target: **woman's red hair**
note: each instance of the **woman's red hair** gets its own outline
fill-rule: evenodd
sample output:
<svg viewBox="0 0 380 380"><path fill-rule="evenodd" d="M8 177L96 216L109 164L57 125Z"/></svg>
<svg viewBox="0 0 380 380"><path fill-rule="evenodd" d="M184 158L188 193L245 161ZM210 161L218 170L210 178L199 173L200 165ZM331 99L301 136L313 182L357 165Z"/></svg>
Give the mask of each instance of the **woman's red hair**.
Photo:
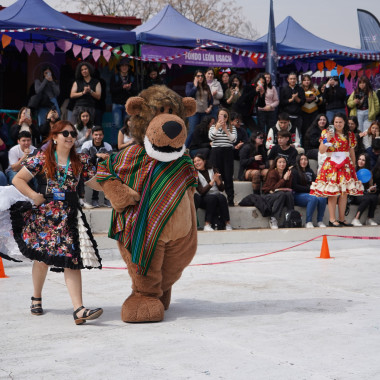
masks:
<svg viewBox="0 0 380 380"><path fill-rule="evenodd" d="M44 168L47 174L47 177L51 179L55 179L57 169L57 165L55 157L56 144L54 144L54 140L53 136L55 136L60 132L67 126L71 126L74 132L75 128L72 123L68 121L63 120L55 123L52 127L49 135L45 142L49 142L45 151L45 161ZM73 172L76 177L80 174L82 168L82 164L78 155L75 150L75 146L73 146L70 151L70 160Z"/></svg>

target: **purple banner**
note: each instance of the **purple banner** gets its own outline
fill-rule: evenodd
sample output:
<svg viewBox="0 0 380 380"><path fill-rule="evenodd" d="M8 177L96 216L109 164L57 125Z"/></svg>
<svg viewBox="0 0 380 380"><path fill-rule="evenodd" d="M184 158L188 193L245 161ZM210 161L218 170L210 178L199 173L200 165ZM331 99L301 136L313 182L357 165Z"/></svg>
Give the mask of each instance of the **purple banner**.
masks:
<svg viewBox="0 0 380 380"><path fill-rule="evenodd" d="M168 60L167 62L173 64L197 66L216 67L229 67L252 68L263 67L262 60L258 59L258 64L255 64L250 58L237 55L227 52L218 52L206 49L191 51L185 49L148 45L142 45L141 50L141 55L143 59L152 60L164 59L168 57L176 56L185 53L178 58L172 60Z"/></svg>

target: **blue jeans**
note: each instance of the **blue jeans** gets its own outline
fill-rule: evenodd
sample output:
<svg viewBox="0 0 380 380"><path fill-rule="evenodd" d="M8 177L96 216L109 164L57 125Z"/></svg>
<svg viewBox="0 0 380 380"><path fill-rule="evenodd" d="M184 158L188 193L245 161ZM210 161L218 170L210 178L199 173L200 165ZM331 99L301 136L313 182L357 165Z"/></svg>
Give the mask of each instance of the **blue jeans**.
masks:
<svg viewBox="0 0 380 380"><path fill-rule="evenodd" d="M38 108L37 113L38 124L39 126L45 123L47 114L51 108L47 107L41 107L43 108ZM54 105L55 106L58 113L59 117L61 117L61 111L56 98L51 98L50 100Z"/></svg>
<svg viewBox="0 0 380 380"><path fill-rule="evenodd" d="M112 112L113 124L119 129L123 126L124 120L126 116L126 114L125 105L112 103Z"/></svg>
<svg viewBox="0 0 380 380"><path fill-rule="evenodd" d="M323 219L326 206L327 202L327 198L317 197L308 193L294 193L293 196L295 205L302 207L306 207L306 223L311 222L313 214L317 207L317 222L321 222Z"/></svg>
<svg viewBox="0 0 380 380"><path fill-rule="evenodd" d="M332 123L333 118L336 113L341 113L346 114L345 109L346 108L340 108L338 109L326 110L326 116L328 120L329 124L333 124Z"/></svg>
<svg viewBox="0 0 380 380"><path fill-rule="evenodd" d="M6 171L6 177L7 175L9 185L12 185L13 178L15 177L18 172L14 171L11 169L10 169ZM36 191L38 191L38 183L36 177L33 177L28 183L31 188Z"/></svg>
<svg viewBox="0 0 380 380"><path fill-rule="evenodd" d="M5 174L1 171L0 172L0 186L7 186L8 184L7 178Z"/></svg>
<svg viewBox="0 0 380 380"><path fill-rule="evenodd" d="M203 117L207 115L206 113L199 113L197 112L192 116L188 118L189 122L189 127L188 134L185 145L186 145L187 149L190 146L192 138L192 136L196 127L201 121Z"/></svg>

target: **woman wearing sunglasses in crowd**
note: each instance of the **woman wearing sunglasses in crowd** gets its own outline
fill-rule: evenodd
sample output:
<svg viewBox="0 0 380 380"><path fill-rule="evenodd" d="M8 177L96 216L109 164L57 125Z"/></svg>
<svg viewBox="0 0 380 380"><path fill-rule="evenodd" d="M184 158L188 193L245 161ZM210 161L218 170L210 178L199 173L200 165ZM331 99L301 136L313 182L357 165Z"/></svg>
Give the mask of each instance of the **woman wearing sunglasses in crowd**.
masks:
<svg viewBox="0 0 380 380"><path fill-rule="evenodd" d="M13 199L10 211L10 216L13 229L13 235L19 249L24 256L34 261L32 272L34 290L32 298L31 315L43 315L42 292L48 269L57 272L63 271L66 284L74 309L73 315L75 324L82 324L89 320L96 319L104 312L100 308L91 310L83 308L82 292L81 269L101 268L101 260L94 240L84 214L79 204L76 189L80 176L87 180L95 175L96 168L88 162L88 156L76 154L75 143L78 133L69 121L59 121L53 125L47 141L46 150L38 152L36 156L29 158L23 167L14 178L13 183L18 192L13 187ZM39 192L35 192L27 183L35 176L39 185ZM19 194L19 200L15 198L15 193Z"/></svg>

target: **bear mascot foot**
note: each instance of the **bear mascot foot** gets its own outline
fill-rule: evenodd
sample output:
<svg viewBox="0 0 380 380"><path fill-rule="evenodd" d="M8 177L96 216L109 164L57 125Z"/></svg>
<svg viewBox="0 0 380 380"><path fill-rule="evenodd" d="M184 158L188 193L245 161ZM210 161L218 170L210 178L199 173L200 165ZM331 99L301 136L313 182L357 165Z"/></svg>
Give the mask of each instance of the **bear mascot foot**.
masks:
<svg viewBox="0 0 380 380"><path fill-rule="evenodd" d="M129 323L157 322L164 320L164 307L162 303L159 298L146 296L137 293L133 293L124 301L121 312L121 317L122 321Z"/></svg>
<svg viewBox="0 0 380 380"><path fill-rule="evenodd" d="M163 305L165 310L168 310L170 304L171 298L171 288L172 290L171 286L167 291L166 290L160 298L160 300Z"/></svg>

